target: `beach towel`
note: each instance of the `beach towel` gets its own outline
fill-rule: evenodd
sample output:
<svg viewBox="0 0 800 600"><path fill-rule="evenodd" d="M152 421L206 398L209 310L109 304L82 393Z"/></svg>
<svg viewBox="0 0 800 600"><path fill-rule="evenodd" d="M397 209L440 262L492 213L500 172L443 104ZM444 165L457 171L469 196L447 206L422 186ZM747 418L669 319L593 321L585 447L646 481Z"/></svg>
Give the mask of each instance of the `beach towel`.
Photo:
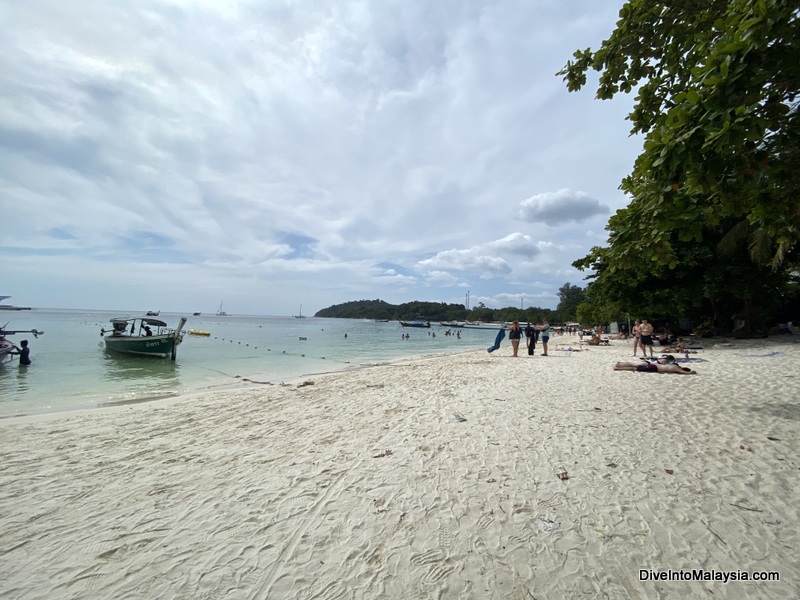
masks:
<svg viewBox="0 0 800 600"><path fill-rule="evenodd" d="M493 346L489 347L486 351L490 353L498 349L499 349L501 343L505 336L505 329L501 328L497 335Z"/></svg>

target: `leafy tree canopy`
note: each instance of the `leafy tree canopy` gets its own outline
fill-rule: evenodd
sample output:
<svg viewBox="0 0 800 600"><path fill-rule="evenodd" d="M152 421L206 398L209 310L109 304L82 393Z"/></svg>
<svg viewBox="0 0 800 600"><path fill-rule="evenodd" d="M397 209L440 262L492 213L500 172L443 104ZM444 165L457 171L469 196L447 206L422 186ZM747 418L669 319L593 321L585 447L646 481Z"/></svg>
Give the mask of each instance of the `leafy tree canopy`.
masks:
<svg viewBox="0 0 800 600"><path fill-rule="evenodd" d="M644 150L620 187L633 198L629 206L610 218L610 246L604 257L608 269L624 269L643 260L674 268L679 260L673 242L701 242L709 232L717 232L722 221L731 223L729 233L748 233L751 257L758 261L769 260L774 268L793 258L800 228L800 117L798 107L800 80L800 26L797 0L631 0L622 7L616 29L597 51L579 50L560 73L572 92L585 86L589 68L600 72L597 98L607 99L637 90L636 102L630 116L633 133L645 134Z"/></svg>
<svg viewBox="0 0 800 600"><path fill-rule="evenodd" d="M572 322L577 320L577 308L585 299L585 294L583 289L568 282L560 288L558 293L560 301L556 310L558 320L562 322ZM587 325L596 321L586 321ZM605 323L610 321L602 321Z"/></svg>

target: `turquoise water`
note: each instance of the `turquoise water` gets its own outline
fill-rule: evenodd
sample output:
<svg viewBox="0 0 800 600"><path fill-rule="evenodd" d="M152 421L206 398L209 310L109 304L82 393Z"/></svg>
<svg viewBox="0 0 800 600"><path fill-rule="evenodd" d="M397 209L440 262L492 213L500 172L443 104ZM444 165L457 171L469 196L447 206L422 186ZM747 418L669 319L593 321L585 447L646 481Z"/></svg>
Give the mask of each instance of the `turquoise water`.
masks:
<svg viewBox="0 0 800 600"><path fill-rule="evenodd" d="M0 418L23 415L70 411L152 400L198 391L207 391L239 383L244 379L275 384L309 375L381 363L409 356L486 348L493 343L497 329L460 329L462 339L444 335L446 328L434 325L430 329L402 328L397 321L383 323L365 320L252 316L189 316L186 327L211 332L211 337L187 335L178 349L176 361L123 355L105 350L99 331L114 317L139 315L127 312L39 309L30 311L0 312L0 323L13 330L35 329L46 332L37 338L30 334L19 334L9 338L17 344L23 339L29 340L33 365L20 368L16 360L0 365ZM182 315L162 312L159 318L174 328ZM402 339L402 334L410 334L410 339Z"/></svg>

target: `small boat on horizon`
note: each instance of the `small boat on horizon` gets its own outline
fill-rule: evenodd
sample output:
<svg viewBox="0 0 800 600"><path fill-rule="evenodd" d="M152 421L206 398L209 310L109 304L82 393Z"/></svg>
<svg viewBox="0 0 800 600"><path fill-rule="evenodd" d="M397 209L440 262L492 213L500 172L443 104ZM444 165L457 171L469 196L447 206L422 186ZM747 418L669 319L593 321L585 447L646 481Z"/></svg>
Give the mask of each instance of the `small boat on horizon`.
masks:
<svg viewBox="0 0 800 600"><path fill-rule="evenodd" d="M300 306L299 313L298 315L294 315L294 318L306 318L302 313L302 303Z"/></svg>
<svg viewBox="0 0 800 600"><path fill-rule="evenodd" d="M228 313L223 310L223 303L221 302L218 310L216 314L218 315L216 316L228 316Z"/></svg>
<svg viewBox="0 0 800 600"><path fill-rule="evenodd" d="M146 316L140 317L111 319L112 329L108 330L101 328L101 336L104 340L106 349L122 353L129 354L162 358L169 356L172 360L176 359L177 346L182 342L184 333L183 328L186 322L186 317L181 317L177 328L173 329L168 327L164 321ZM150 327L156 327L155 332Z"/></svg>
<svg viewBox="0 0 800 600"><path fill-rule="evenodd" d="M145 314L148 316L158 316L160 315L160 311L149 311Z"/></svg>
<svg viewBox="0 0 800 600"><path fill-rule="evenodd" d="M400 323L402 327L407 327L430 328L430 321L418 321L420 320L412 321L405 321L401 320Z"/></svg>

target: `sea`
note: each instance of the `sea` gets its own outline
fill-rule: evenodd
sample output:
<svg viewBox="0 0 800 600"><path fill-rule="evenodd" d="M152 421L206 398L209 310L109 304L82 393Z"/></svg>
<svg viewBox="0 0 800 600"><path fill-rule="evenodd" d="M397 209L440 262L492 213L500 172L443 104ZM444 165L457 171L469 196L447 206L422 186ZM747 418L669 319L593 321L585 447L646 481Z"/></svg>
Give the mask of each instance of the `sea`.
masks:
<svg viewBox="0 0 800 600"><path fill-rule="evenodd" d="M452 329L432 322L430 329L402 327L398 321L381 322L370 320L306 317L189 315L161 312L158 318L175 328L181 316L188 316L187 328L210 332L208 337L186 334L174 360L126 355L105 349L100 333L101 328L108 330L111 318L141 316L135 312L95 310L35 309L28 311L0 311L0 325L7 330L37 330L44 333L35 337L29 332L8 337L18 345L23 338L29 341L31 366L19 366L16 358L0 365L0 418L82 410L145 402L251 384L278 384L330 372L373 366L412 356L460 352L492 346L498 327Z"/></svg>

